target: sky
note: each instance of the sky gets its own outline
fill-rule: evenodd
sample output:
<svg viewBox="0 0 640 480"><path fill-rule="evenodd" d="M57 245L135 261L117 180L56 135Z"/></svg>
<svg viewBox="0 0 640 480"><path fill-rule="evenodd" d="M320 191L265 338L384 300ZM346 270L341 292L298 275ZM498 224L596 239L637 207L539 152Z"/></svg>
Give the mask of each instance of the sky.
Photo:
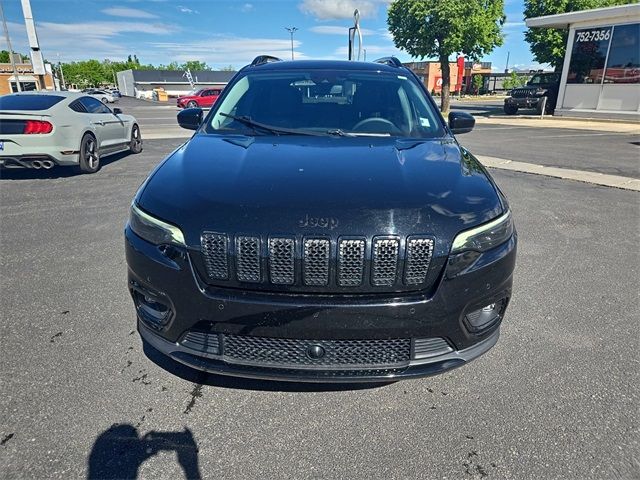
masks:
<svg viewBox="0 0 640 480"><path fill-rule="evenodd" d="M46 59L65 62L94 58L98 59L125 60L129 54L135 54L142 63L165 64L175 61L199 60L216 69L231 65L238 68L250 62L258 54L268 54L289 59L291 55L291 37L284 27L297 27L294 37L294 55L296 59L347 59L347 29L353 25L353 11L357 7L361 14L360 25L363 35L363 47L369 60L384 56L395 55L403 61L410 61L410 56L395 48L386 25L388 0L245 0L235 1L213 0L30 0L41 48ZM542 68L533 59L524 37L523 0L505 0L505 7L504 44L481 60L492 62L494 71L503 71L510 51L509 68ZM29 48L21 9L20 0L0 0L8 23L13 49L26 54ZM4 36L0 35L0 49L7 49Z"/></svg>

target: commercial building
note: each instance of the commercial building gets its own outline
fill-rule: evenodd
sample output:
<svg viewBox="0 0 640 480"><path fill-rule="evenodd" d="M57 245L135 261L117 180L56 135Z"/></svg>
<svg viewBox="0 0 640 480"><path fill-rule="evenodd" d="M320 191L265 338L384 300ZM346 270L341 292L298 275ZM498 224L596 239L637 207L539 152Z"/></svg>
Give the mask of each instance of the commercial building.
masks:
<svg viewBox="0 0 640 480"><path fill-rule="evenodd" d="M186 94L194 89L183 71L171 70L125 70L117 73L118 88L123 95L134 97L149 97L154 89L161 88L165 90L168 95L175 97ZM192 71L191 75L196 89L207 87L225 87L236 72L231 71Z"/></svg>
<svg viewBox="0 0 640 480"><path fill-rule="evenodd" d="M488 87L488 78L491 73L491 62L464 62L464 67L463 72L459 72L459 67L457 62L450 62L450 91L455 92L470 93L474 90L472 79L475 74L483 76L484 88ZM412 70L423 82L427 89L431 92L440 93L442 88L442 73L439 61L421 61L415 62L404 63L404 65Z"/></svg>
<svg viewBox="0 0 640 480"><path fill-rule="evenodd" d="M46 75L34 75L33 66L29 63L20 63L16 64L17 78L13 71L13 67L11 63L0 63L0 95L2 95L18 91L18 82L20 83L21 91L46 90L54 90L54 79L51 70L51 66L45 63Z"/></svg>
<svg viewBox="0 0 640 480"><path fill-rule="evenodd" d="M543 28L568 29L568 37L555 114L562 116L621 118L636 121L640 120L640 3L573 12L526 19L527 26L533 28L539 27Z"/></svg>

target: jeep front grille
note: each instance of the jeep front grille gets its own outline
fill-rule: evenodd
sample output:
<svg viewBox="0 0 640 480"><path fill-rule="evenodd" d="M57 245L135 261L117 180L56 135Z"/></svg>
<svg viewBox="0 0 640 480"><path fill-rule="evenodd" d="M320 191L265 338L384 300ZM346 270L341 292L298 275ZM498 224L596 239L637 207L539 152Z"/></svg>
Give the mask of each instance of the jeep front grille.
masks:
<svg viewBox="0 0 640 480"><path fill-rule="evenodd" d="M238 236L236 240L237 277L239 281L248 282L259 282L261 279L260 241L258 237Z"/></svg>
<svg viewBox="0 0 640 480"><path fill-rule="evenodd" d="M250 282L260 289L268 289L271 285L275 291L280 287L295 291L307 292L325 291L348 292L416 290L426 288L436 277L430 275L434 255L435 241L431 236L413 235L408 237L384 236L371 238L359 237L342 237L334 240L327 237L301 238L288 235L264 237L239 235L235 236L220 233L204 232L201 238L202 268L206 282L214 285L238 287Z"/></svg>

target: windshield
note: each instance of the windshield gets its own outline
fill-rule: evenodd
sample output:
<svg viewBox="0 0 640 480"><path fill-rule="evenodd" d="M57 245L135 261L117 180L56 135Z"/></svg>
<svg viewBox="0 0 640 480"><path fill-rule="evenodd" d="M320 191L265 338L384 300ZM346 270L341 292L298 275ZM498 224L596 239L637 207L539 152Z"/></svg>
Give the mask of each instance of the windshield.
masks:
<svg viewBox="0 0 640 480"><path fill-rule="evenodd" d="M381 72L310 70L292 70L275 72L250 72L228 87L222 102L215 104L215 111L206 127L207 133L257 133L248 120L265 125L291 130L322 132L330 134L418 137L432 137L442 134L442 127L437 113L418 84L409 76Z"/></svg>
<svg viewBox="0 0 640 480"><path fill-rule="evenodd" d="M0 96L0 110L27 110L31 111L46 110L65 99L62 96L38 94L22 95L10 95Z"/></svg>
<svg viewBox="0 0 640 480"><path fill-rule="evenodd" d="M557 82L558 78L558 74L546 74L542 75L538 74L533 76L529 82L529 85L550 84Z"/></svg>

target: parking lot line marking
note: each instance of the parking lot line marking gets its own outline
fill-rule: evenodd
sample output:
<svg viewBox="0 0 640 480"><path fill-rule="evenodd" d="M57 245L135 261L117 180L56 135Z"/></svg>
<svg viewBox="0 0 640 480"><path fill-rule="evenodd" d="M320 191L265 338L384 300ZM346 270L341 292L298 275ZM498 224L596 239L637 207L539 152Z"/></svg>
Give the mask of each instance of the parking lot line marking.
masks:
<svg viewBox="0 0 640 480"><path fill-rule="evenodd" d="M584 183L635 191L640 191L640 179L588 171L570 169L540 165L487 156L477 156L478 160L486 167L514 171L563 179L579 181Z"/></svg>

